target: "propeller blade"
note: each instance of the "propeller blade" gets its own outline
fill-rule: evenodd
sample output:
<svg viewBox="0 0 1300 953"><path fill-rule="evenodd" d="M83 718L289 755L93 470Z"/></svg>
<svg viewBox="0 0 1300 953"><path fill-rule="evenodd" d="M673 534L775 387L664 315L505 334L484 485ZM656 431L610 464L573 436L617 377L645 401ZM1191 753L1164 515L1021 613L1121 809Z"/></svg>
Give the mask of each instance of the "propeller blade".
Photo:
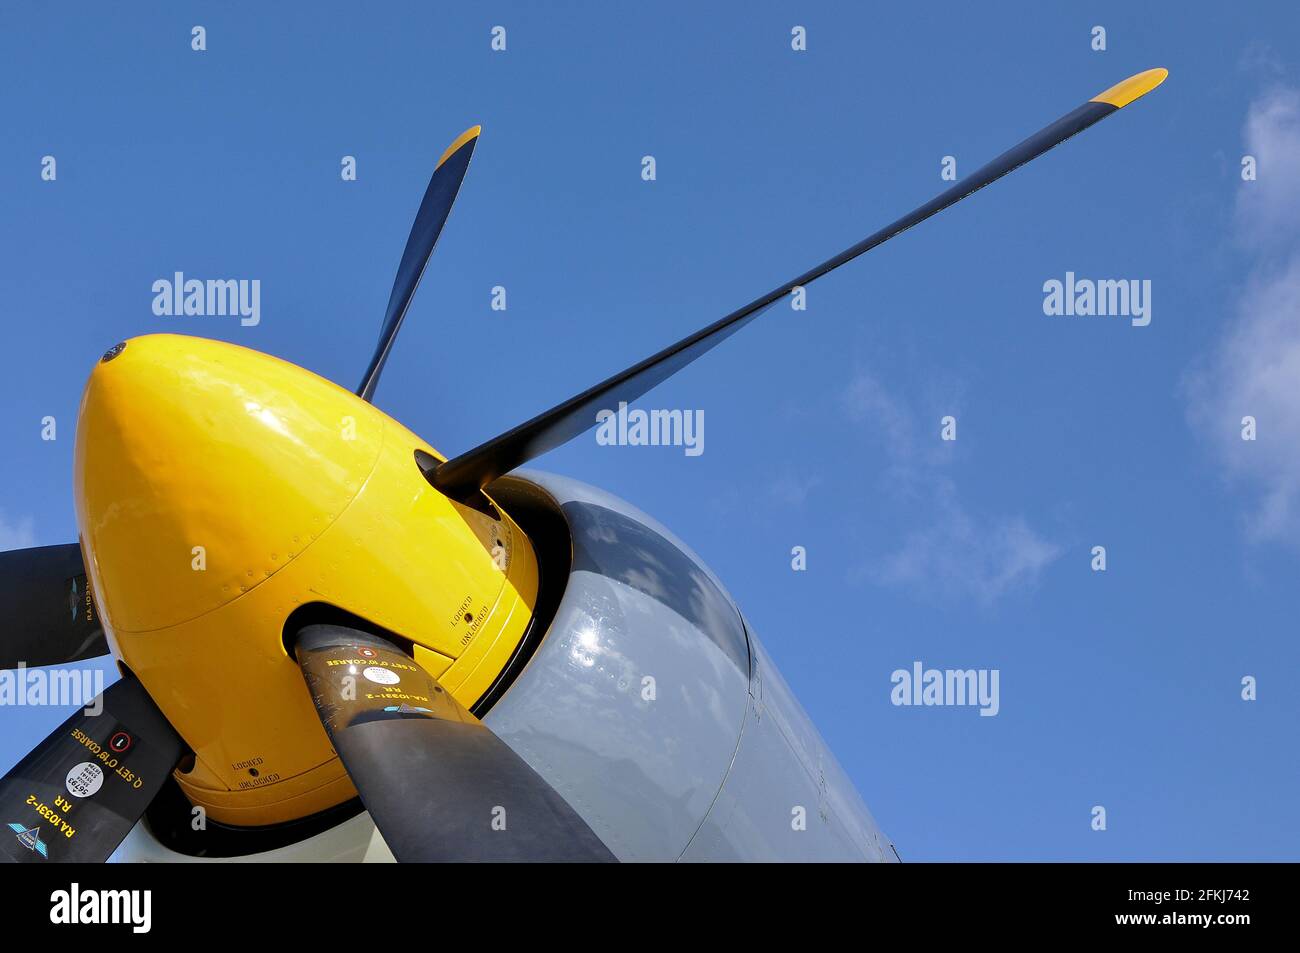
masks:
<svg viewBox="0 0 1300 953"><path fill-rule="evenodd" d="M1056 146L1158 86L1168 74L1163 68L1140 73L1104 92L1018 144L933 199L847 249L699 331L518 426L461 455L423 470L433 486L452 498L465 502L477 497L479 491L500 476L593 427L598 410L634 400L718 344L797 287L802 287L932 216Z"/></svg>
<svg viewBox="0 0 1300 953"><path fill-rule="evenodd" d="M5 628L0 640L0 668L62 664L104 655L109 651L88 584L80 548L76 543L0 552L0 622Z"/></svg>
<svg viewBox="0 0 1300 953"><path fill-rule="evenodd" d="M332 743L387 844L399 861L611 861L615 858L582 819L546 781L447 692L421 667L386 640L341 625L310 625L298 632L295 649L311 696Z"/></svg>
<svg viewBox="0 0 1300 953"><path fill-rule="evenodd" d="M0 782L0 861L102 862L107 860L143 814L185 752L184 744L137 679L127 675L107 688L89 709L80 709L26 756Z"/></svg>
<svg viewBox="0 0 1300 953"><path fill-rule="evenodd" d="M458 137L443 154L431 178L418 211L396 275L377 347L357 392L364 400L371 401L388 355L428 261L449 214L467 170L481 127L473 126Z"/></svg>

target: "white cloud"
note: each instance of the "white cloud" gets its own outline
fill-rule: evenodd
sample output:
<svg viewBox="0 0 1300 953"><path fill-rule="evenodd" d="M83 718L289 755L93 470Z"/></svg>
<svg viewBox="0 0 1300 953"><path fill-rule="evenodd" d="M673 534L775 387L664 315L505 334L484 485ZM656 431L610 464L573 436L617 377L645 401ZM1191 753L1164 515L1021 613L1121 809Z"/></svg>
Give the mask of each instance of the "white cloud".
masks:
<svg viewBox="0 0 1300 953"><path fill-rule="evenodd" d="M915 448L912 438L912 421L906 408L888 393L879 380L873 375L860 369L842 395L842 403L849 417L856 422L868 422L880 431L889 443L891 455L896 458L912 457Z"/></svg>
<svg viewBox="0 0 1300 953"><path fill-rule="evenodd" d="M1238 66L1243 72L1274 80L1286 74L1286 66L1284 60L1268 42L1257 41L1248 44L1238 61Z"/></svg>
<svg viewBox="0 0 1300 953"><path fill-rule="evenodd" d="M0 512L0 551L29 548L36 545L33 520L29 517L20 519L15 523L10 523L4 512Z"/></svg>
<svg viewBox="0 0 1300 953"><path fill-rule="evenodd" d="M803 477L791 472L786 472L775 479L768 487L768 495L778 502L790 506L802 506L815 489L823 483L822 478L816 475Z"/></svg>
<svg viewBox="0 0 1300 953"><path fill-rule="evenodd" d="M1022 516L984 516L971 513L961 502L955 483L944 470L950 456L940 445L937 418L933 431L933 444L923 451L915 414L869 373L860 371L844 392L842 403L849 418L878 431L888 463L890 490L906 497L923 496L934 519L907 534L901 545L882 559L855 568L850 575L885 585L923 588L930 593L940 590L967 595L986 606L1015 588L1033 585L1043 569L1061 554L1062 548L1039 535Z"/></svg>
<svg viewBox="0 0 1300 953"><path fill-rule="evenodd" d="M1251 104L1244 127L1245 153L1257 159L1256 181L1240 182L1237 198L1235 224L1238 238L1248 247L1266 254L1293 246L1300 235L1300 224L1295 216L1300 209L1300 89L1276 88Z"/></svg>
<svg viewBox="0 0 1300 953"><path fill-rule="evenodd" d="M1251 271L1232 308L1230 321L1215 350L1188 374L1189 420L1209 441L1230 479L1250 486L1258 494L1246 519L1248 533L1253 539L1300 538L1300 154L1300 90L1276 88L1251 105L1243 130L1246 152L1258 160L1258 180L1239 184L1235 221L1236 238L1251 256ZM1258 424L1256 441L1241 440L1242 417L1253 416Z"/></svg>
<svg viewBox="0 0 1300 953"><path fill-rule="evenodd" d="M1020 516L975 520L953 498L942 502L937 520L930 526L910 534L898 550L864 572L876 581L891 585L904 584L934 590L936 586L968 595L987 605L1016 587L1032 585L1045 567L1062 554L1062 548L1039 535Z"/></svg>

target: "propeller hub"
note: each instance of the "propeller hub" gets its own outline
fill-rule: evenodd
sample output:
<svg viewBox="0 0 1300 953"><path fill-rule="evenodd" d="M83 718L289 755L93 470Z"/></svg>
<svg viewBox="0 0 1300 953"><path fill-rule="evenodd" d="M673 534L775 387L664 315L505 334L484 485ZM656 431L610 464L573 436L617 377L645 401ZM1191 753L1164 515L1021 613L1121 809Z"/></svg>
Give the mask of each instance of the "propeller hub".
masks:
<svg viewBox="0 0 1300 953"><path fill-rule="evenodd" d="M535 558L526 537L504 514L480 512L452 501L428 485L414 459L433 449L361 398L292 364L230 344L170 334L133 338L111 363L96 363L83 396L75 452L76 503L89 576L109 642L195 753L194 764L178 775L184 789L215 820L238 824L274 823L337 804L355 794L317 719L298 666L285 647L286 626L305 612L344 614L393 635L468 708L500 674L526 628L538 584Z"/></svg>
<svg viewBox="0 0 1300 953"><path fill-rule="evenodd" d="M220 342L173 335L152 335L114 346L92 372L82 400L76 446L77 510L84 540L96 559L92 571L102 584L102 614L116 633L154 631L193 619L247 593L283 569L327 529L357 494L379 455L384 427L369 408L333 384L270 356Z"/></svg>

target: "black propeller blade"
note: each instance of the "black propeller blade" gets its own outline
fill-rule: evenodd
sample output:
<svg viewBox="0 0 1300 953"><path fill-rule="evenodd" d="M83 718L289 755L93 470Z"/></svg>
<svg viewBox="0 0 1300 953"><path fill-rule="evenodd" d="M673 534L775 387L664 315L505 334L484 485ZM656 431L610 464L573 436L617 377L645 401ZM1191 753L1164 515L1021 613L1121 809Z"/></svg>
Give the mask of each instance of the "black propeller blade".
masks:
<svg viewBox="0 0 1300 953"><path fill-rule="evenodd" d="M74 543L29 549L0 552L0 668L14 668L20 663L30 666L61 664L104 655L109 651L88 585L80 547Z"/></svg>
<svg viewBox="0 0 1300 953"><path fill-rule="evenodd" d="M0 861L102 862L107 860L143 814L185 752L184 744L137 680L127 675L106 689L91 708L76 712L0 780Z"/></svg>
<svg viewBox="0 0 1300 953"><path fill-rule="evenodd" d="M802 287L952 205L1068 139L1154 88L1167 75L1165 70L1150 70L1120 83L1021 142L930 201L854 245L692 335L471 450L423 471L433 486L452 498L468 503L491 481L596 425L595 412L637 398L730 336L759 314L798 287Z"/></svg>
<svg viewBox="0 0 1300 953"><path fill-rule="evenodd" d="M297 634L296 654L318 713L363 802L398 861L611 861L615 858L581 818L549 784L439 685L431 675L386 640L339 625L310 625Z"/></svg>
<svg viewBox="0 0 1300 953"><path fill-rule="evenodd" d="M480 132L480 126L474 126L457 138L443 155L431 178L418 211L396 275L379 341L369 366L356 393L365 400L371 401L387 358L427 263L450 212L466 172Z"/></svg>

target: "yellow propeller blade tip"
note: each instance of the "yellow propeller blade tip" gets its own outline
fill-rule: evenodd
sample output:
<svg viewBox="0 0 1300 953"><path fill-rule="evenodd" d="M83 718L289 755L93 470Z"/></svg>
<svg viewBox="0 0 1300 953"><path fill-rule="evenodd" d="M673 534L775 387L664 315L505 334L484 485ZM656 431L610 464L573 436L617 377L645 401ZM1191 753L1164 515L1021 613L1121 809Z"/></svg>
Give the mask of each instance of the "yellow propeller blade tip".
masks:
<svg viewBox="0 0 1300 953"><path fill-rule="evenodd" d="M1094 97L1091 101L1106 103L1118 108L1122 108L1159 86L1168 77L1168 70L1164 68L1155 68L1144 71L1126 79Z"/></svg>
<svg viewBox="0 0 1300 953"><path fill-rule="evenodd" d="M465 131L452 142L442 155L437 164L439 167L452 155L468 142L478 137L481 132L481 125L474 125Z"/></svg>

